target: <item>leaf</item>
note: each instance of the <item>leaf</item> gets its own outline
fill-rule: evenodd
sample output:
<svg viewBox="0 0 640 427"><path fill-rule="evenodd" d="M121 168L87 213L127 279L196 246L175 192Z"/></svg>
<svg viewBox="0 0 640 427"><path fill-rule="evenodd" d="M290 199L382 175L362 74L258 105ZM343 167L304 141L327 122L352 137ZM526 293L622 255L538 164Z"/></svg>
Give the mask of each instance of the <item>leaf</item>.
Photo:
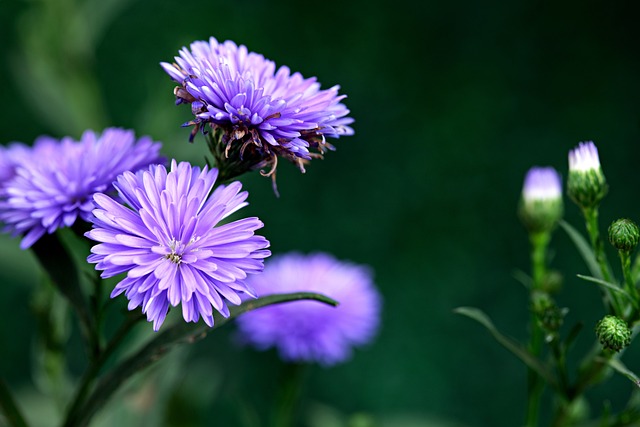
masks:
<svg viewBox="0 0 640 427"><path fill-rule="evenodd" d="M598 360L607 364L616 371L626 377L631 381L637 386L640 387L640 378L634 373L626 367L623 362L617 358L603 359L603 358Z"/></svg>
<svg viewBox="0 0 640 427"><path fill-rule="evenodd" d="M601 271L595 255L590 245L587 241L575 228L562 219L559 224L565 231L576 247L586 264L592 275L599 279L603 279Z"/></svg>
<svg viewBox="0 0 640 427"><path fill-rule="evenodd" d="M606 281L594 277L577 274L577 277L589 282L595 283L603 287L618 293L626 297L634 306L634 307L638 308L637 302L634 300L628 292L616 285Z"/></svg>
<svg viewBox="0 0 640 427"><path fill-rule="evenodd" d="M485 313L478 309L471 307L459 307L454 309L454 313L460 314L468 317L476 321L485 327L499 343L512 353L547 382L551 386L557 388L557 383L555 379L544 364L521 345L512 339L507 337L498 331L489 317Z"/></svg>
<svg viewBox="0 0 640 427"><path fill-rule="evenodd" d="M527 289L531 289L533 285L533 279L528 274L523 271L519 269L517 269L512 272L512 277L520 283Z"/></svg>
<svg viewBox="0 0 640 427"><path fill-rule="evenodd" d="M192 323L182 322L172 325L158 334L142 348L110 370L106 375L101 378L95 389L87 399L85 404L76 412L69 413L65 422L64 426L87 426L91 418L121 385L134 374L145 368L161 358L175 346L181 343L192 343L204 338L208 333L240 315L246 312L269 305L290 302L300 300L314 300L337 307L338 302L323 295L309 292L299 292L301 293L279 294L271 295L254 300L247 301L240 305L230 307L230 316L226 318L222 317L218 312L214 312L214 324L212 328L200 322L196 324Z"/></svg>

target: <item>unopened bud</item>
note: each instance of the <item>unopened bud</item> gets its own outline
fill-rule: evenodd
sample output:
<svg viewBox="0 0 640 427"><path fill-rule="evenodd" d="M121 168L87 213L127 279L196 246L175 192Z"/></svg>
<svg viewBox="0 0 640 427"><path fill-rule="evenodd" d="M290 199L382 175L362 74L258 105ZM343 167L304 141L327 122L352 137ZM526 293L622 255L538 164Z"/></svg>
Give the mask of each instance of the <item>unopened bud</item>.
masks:
<svg viewBox="0 0 640 427"><path fill-rule="evenodd" d="M533 167L528 172L525 178L519 210L519 215L523 223L530 232L550 231L562 217L563 213L562 188L561 179L558 173L552 167Z"/></svg>
<svg viewBox="0 0 640 427"><path fill-rule="evenodd" d="M608 185L604 176L600 163L597 149L593 142L590 141L586 142L582 142L573 150L569 152L569 171L567 185L568 195L582 208L593 208L599 205L600 201L605 197L608 191Z"/></svg>
<svg viewBox="0 0 640 427"><path fill-rule="evenodd" d="M618 352L630 344L631 340L631 331L625 321L613 315L608 315L599 321L595 328L596 334L600 342L605 349L609 349Z"/></svg>
<svg viewBox="0 0 640 427"><path fill-rule="evenodd" d="M621 251L631 252L638 244L640 237L640 231L637 225L632 221L628 219L620 219L613 222L608 229L609 239L610 243L617 249Z"/></svg>

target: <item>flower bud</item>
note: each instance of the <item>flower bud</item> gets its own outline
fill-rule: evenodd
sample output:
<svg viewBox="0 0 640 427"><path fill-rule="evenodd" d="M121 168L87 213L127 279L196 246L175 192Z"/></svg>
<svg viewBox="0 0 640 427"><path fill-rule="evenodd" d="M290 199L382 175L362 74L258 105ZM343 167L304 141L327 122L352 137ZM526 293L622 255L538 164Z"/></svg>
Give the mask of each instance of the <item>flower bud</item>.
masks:
<svg viewBox="0 0 640 427"><path fill-rule="evenodd" d="M637 225L632 221L628 219L620 219L613 222L608 229L609 239L610 243L617 249L621 251L631 252L638 244L640 237L640 231Z"/></svg>
<svg viewBox="0 0 640 427"><path fill-rule="evenodd" d="M579 143L578 147L569 152L569 172L567 185L568 193L572 200L582 208L593 208L599 205L600 201L605 197L608 191L608 185L604 176L600 163L597 149L593 142L589 141Z"/></svg>
<svg viewBox="0 0 640 427"><path fill-rule="evenodd" d="M540 325L546 332L553 333L557 332L559 330L568 311L567 309L558 307L551 297L547 294L543 292L534 292L532 295L531 307L537 318Z"/></svg>
<svg viewBox="0 0 640 427"><path fill-rule="evenodd" d="M599 321L595 328L596 334L600 342L605 349L609 349L618 352L630 344L631 340L631 331L626 322L618 317L612 315L608 315Z"/></svg>
<svg viewBox="0 0 640 427"><path fill-rule="evenodd" d="M519 215L523 223L528 230L532 232L548 231L554 228L557 222L562 218L563 212L562 189L561 179L558 173L552 167L533 167L528 171L524 182L519 210Z"/></svg>

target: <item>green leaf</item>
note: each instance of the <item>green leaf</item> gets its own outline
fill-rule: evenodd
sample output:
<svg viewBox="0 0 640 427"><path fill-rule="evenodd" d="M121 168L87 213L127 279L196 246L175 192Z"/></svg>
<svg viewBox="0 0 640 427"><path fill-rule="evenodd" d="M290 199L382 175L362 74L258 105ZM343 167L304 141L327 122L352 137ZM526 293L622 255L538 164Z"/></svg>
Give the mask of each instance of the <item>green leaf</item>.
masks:
<svg viewBox="0 0 640 427"><path fill-rule="evenodd" d="M626 367L623 362L616 358L612 358L608 359L598 359L603 363L607 364L616 371L626 377L631 381L637 386L640 387L640 378L634 373Z"/></svg>
<svg viewBox="0 0 640 427"><path fill-rule="evenodd" d="M557 388L557 384L556 380L544 364L521 345L512 339L507 337L498 331L489 317L485 313L478 309L471 307L461 307L454 309L454 313L469 317L484 326L499 343L517 357L531 369L537 373L541 377L553 388Z"/></svg>
<svg viewBox="0 0 640 427"><path fill-rule="evenodd" d="M532 277L523 271L519 269L517 269L512 272L512 277L520 283L527 289L530 290L533 286L533 281Z"/></svg>
<svg viewBox="0 0 640 427"><path fill-rule="evenodd" d="M590 245L587 241L575 228L562 219L559 224L565 231L576 247L586 264L592 275L599 279L603 279L601 271L595 255Z"/></svg>
<svg viewBox="0 0 640 427"><path fill-rule="evenodd" d="M635 308L638 308L637 302L634 300L628 292L621 288L619 286L598 278L577 274L577 277L589 282L595 283L607 289L611 290L620 294L624 296L633 304Z"/></svg>
<svg viewBox="0 0 640 427"><path fill-rule="evenodd" d="M271 295L254 300L247 301L240 305L230 307L230 315L227 319L214 311L214 326L211 328L201 322L197 323L180 322L170 326L163 331L158 333L154 338L138 351L118 364L102 377L84 404L76 411L71 411L67 416L64 427L82 427L88 425L92 417L105 403L116 390L130 377L158 360L166 354L175 346L181 343L192 343L204 338L208 333L244 313L264 306L301 300L314 300L333 306L337 306L339 302L320 294L305 292L296 293ZM73 405L74 409L79 405Z"/></svg>

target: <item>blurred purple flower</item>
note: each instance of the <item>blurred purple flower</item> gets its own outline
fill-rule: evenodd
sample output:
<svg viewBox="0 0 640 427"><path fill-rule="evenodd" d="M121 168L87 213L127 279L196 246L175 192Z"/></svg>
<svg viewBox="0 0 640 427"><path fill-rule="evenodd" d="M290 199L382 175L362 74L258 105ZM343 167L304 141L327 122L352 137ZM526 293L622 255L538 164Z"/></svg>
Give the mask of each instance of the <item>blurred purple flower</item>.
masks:
<svg viewBox="0 0 640 427"><path fill-rule="evenodd" d="M308 291L321 293L338 301L339 307L333 307L314 301L300 301L268 306L246 313L237 319L242 339L259 349L275 347L283 360L299 362L318 362L326 366L345 361L351 356L352 347L365 344L372 340L378 328L381 308L381 298L373 283L371 270L367 267L337 260L330 255L322 253L306 255L294 253L275 257L268 262L262 274L251 278L250 283L261 297L269 294Z"/></svg>
<svg viewBox="0 0 640 427"><path fill-rule="evenodd" d="M230 41L221 43L212 37L208 41L197 41L182 49L172 65L164 62L160 65L181 86L175 87L176 103L190 103L195 119L185 125L195 125L194 134L202 124L209 123L213 128L222 130L223 153L227 159L231 150L236 148L238 157L247 160L247 171L270 165L273 173L277 164L277 156L283 157L297 164L304 172L304 160L322 156L325 151L333 148L324 138L329 137L337 138L355 133L350 126L353 121L346 106L340 102L346 95L338 95L339 85L322 91L315 77L306 79L299 73L292 73L286 65L276 69L275 63ZM316 149L318 153L311 153L309 148Z"/></svg>
<svg viewBox="0 0 640 427"><path fill-rule="evenodd" d="M562 198L562 181L558 172L553 167L533 167L527 172L523 186L522 195L525 202L533 202L543 200L554 200Z"/></svg>
<svg viewBox="0 0 640 427"><path fill-rule="evenodd" d="M95 193L109 191L115 178L124 171L135 170L160 161L159 152L161 145L147 137L136 139L133 131L114 128L108 128L101 135L89 130L84 132L79 142L67 136L59 141L49 137L38 138L32 147L16 144L9 147L0 157L0 163L7 168L3 172L0 196L0 220L5 224L5 230L15 235L24 235L20 246L24 249L28 248L47 232L52 233L58 228L72 226L78 217L86 221L90 219L93 206L92 197Z"/></svg>
<svg viewBox="0 0 640 427"><path fill-rule="evenodd" d="M113 184L128 207L103 194L95 194L94 227L86 236L101 243L93 247L88 261L95 264L104 279L127 271L127 276L117 284L111 294L112 298L124 292L129 301L129 310L140 306L156 332L165 320L169 307L181 304L183 319L188 322L197 322L201 315L207 325L213 326L213 307L227 318L230 314L225 301L240 305L242 293L255 298L254 291L244 283L248 273L262 272L264 258L271 254L267 249L269 242L263 237L253 233L264 225L258 218L246 218L222 225L218 223L246 205L247 192L240 192L241 184L235 181L227 186L218 186L209 197L217 177L217 170L200 169L185 162L178 164L173 160L169 173L163 165L155 165L136 174L126 172Z"/></svg>

